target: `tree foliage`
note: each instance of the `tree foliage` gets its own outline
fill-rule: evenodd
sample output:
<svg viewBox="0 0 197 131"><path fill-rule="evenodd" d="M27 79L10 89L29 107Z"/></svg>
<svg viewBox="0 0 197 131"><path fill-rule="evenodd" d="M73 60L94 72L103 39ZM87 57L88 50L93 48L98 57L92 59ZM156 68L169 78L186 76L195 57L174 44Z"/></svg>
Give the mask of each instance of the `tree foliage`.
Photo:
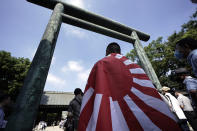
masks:
<svg viewBox="0 0 197 131"><path fill-rule="evenodd" d="M18 93L23 84L24 79L30 66L30 62L31 63L29 59L21 58L12 57L11 54L11 53L4 51L0 51L0 88L0 92L3 92L8 94L12 96L14 100L15 100Z"/></svg>
<svg viewBox="0 0 197 131"><path fill-rule="evenodd" d="M144 47L144 49L161 83L161 85L166 85L166 86L178 88L182 88L182 83L178 78L172 71L180 67L187 67L190 69L192 68L184 61L178 61L174 56L175 43L179 40L186 37L191 37L195 39L197 39L197 10L191 17L189 21L187 23L183 24L180 31L179 32L175 32L169 36L167 40L165 41L164 42L162 37L157 38L157 39L152 41L148 46ZM140 64L140 62L134 49L127 53L127 57L132 60L138 62L136 63Z"/></svg>

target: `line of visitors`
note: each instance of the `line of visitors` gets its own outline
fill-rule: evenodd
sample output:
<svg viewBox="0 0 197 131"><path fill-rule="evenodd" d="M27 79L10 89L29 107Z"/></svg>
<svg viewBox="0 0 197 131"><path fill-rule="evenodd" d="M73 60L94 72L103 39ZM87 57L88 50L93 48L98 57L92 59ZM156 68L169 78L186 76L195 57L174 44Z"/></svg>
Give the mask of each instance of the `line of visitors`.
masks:
<svg viewBox="0 0 197 131"><path fill-rule="evenodd" d="M189 123L195 131L197 131L197 115L196 111L197 107L197 61L197 40L188 37L180 40L176 43L175 51L174 54L177 59L182 60L180 61L186 60L189 65L191 65L193 71L194 72L190 73L186 68L179 68L175 70L175 72L183 82L183 83L186 87L186 91L188 92L189 96L189 98L185 96L180 92L182 91L175 91L175 95L177 99L170 93L170 88L166 87L164 87L161 89L164 96L165 97L161 96L167 104L175 115L177 117L178 123L182 129L182 130L186 131L190 131L187 125L187 120ZM195 74L192 78L191 74Z"/></svg>
<svg viewBox="0 0 197 131"><path fill-rule="evenodd" d="M184 131L190 131L189 127L188 126L187 122L189 122L189 123L195 131L197 130L197 125L194 123L197 123L197 117L191 104L191 103L190 99L182 94L181 91L175 91L175 96L173 96L169 87L164 86L161 90L165 100L164 100L169 107L170 109L176 117L179 125L182 129Z"/></svg>

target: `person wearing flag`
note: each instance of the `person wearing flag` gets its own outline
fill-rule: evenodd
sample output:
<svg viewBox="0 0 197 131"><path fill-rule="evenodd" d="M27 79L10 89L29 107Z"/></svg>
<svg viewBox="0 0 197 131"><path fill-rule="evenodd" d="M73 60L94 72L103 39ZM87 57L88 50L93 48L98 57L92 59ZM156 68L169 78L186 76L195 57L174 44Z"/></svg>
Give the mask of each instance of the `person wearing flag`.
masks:
<svg viewBox="0 0 197 131"><path fill-rule="evenodd" d="M78 128L79 131L130 131L128 130L141 131L145 130L148 131L159 131L163 130L167 131L174 130L178 131L181 130L176 122L176 119L169 109L167 105L163 101L157 91L148 77L140 66L134 63L121 54L121 50L119 45L114 42L109 44L106 50L106 57L97 62L92 69L89 76L85 90L82 102L80 113L79 123Z"/></svg>

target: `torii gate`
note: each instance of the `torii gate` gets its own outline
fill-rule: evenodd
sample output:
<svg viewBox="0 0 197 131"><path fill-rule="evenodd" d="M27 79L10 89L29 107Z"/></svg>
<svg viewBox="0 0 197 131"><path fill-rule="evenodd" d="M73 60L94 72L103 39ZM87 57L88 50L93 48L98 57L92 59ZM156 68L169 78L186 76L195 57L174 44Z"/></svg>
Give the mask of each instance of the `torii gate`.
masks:
<svg viewBox="0 0 197 131"><path fill-rule="evenodd" d="M42 93L43 93L44 87L48 73L54 51L61 24L62 22L95 32L118 39L124 41L128 42L133 44L134 48L141 63L143 68L149 77L157 87L159 90L161 87L160 83L150 62L146 55L146 54L139 40L148 41L150 37L149 35L129 27L119 23L98 15L76 7L66 3L62 0L26 0L33 3L50 9L54 9L41 41L34 57L32 63L25 79L24 84L17 99L13 112L10 117L5 131L28 131L32 130L34 122L36 116Z"/></svg>

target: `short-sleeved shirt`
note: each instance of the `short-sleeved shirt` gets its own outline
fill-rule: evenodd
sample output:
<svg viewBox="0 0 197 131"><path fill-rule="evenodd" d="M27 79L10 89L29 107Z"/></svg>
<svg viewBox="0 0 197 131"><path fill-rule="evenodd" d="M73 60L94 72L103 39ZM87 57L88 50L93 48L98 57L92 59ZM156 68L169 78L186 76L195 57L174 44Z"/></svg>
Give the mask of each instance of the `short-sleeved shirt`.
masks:
<svg viewBox="0 0 197 131"><path fill-rule="evenodd" d="M183 106L183 111L193 111L193 110L190 99L187 97L181 94L179 94L178 98L177 98L180 105Z"/></svg>
<svg viewBox="0 0 197 131"><path fill-rule="evenodd" d="M196 77L197 77L197 49L196 49L192 51L191 51L187 58L188 63L192 66L193 71Z"/></svg>
<svg viewBox="0 0 197 131"><path fill-rule="evenodd" d="M186 87L188 91L194 90L192 91L197 91L197 79L195 78L190 77L192 76L188 76L188 78L187 76L183 82L186 86Z"/></svg>

